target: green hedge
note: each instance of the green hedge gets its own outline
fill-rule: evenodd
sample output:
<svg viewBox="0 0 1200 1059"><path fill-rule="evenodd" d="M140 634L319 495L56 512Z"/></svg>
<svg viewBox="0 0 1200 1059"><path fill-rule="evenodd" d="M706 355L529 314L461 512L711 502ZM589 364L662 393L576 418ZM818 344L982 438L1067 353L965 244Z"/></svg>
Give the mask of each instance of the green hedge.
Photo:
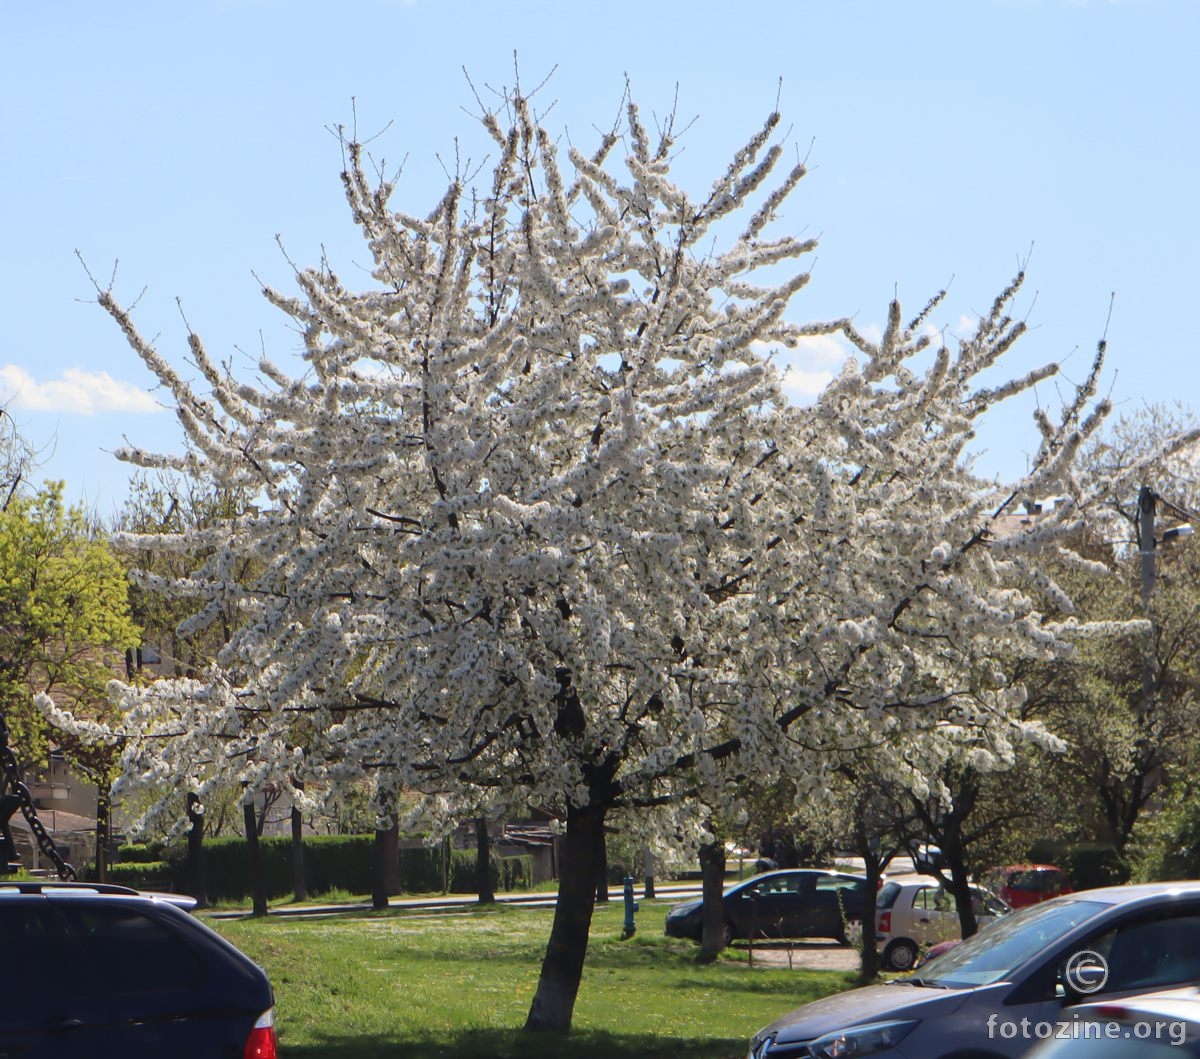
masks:
<svg viewBox="0 0 1200 1059"><path fill-rule="evenodd" d="M165 860L155 861L133 861L126 863L118 863L106 866L107 882L141 889L160 889L173 886L174 881L171 867Z"/></svg>
<svg viewBox="0 0 1200 1059"><path fill-rule="evenodd" d="M137 843L133 844L125 844L118 846L116 860L123 864L134 863L154 863L163 861L165 851L162 843Z"/></svg>
<svg viewBox="0 0 1200 1059"><path fill-rule="evenodd" d="M357 893L371 892L374 843L374 835L345 836L309 836L304 839L306 885L310 895L336 889ZM244 837L223 837L205 840L204 849L208 897L212 901L237 901L249 898L251 891L250 866ZM401 888L408 893L443 893L443 846L399 850ZM276 900L292 895L291 837L268 837L260 840L268 900ZM499 892L530 887L533 879L533 857L528 855L502 858L493 853L491 860L492 889ZM476 854L474 849L452 850L445 871L446 888L452 893L476 893ZM186 846L182 844L167 849L164 874L178 890L186 886ZM113 865L133 877L139 868L149 875L147 862L135 862ZM126 881L113 875L113 881Z"/></svg>

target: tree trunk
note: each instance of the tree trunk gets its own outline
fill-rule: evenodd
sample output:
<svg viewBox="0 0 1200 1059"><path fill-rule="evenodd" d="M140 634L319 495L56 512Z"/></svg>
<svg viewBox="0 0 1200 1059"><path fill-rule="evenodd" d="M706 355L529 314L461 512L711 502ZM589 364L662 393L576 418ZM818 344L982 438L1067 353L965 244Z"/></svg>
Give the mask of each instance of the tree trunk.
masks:
<svg viewBox="0 0 1200 1059"><path fill-rule="evenodd" d="M644 887L644 900L655 900L655 861L652 849L647 845L644 849L643 856L644 876L645 880Z"/></svg>
<svg viewBox="0 0 1200 1059"><path fill-rule="evenodd" d="M191 824L187 839L187 884L200 909L208 907L206 875L203 846L204 828L204 808L195 792L188 792L186 799L187 805L187 815Z"/></svg>
<svg viewBox="0 0 1200 1059"><path fill-rule="evenodd" d="M977 920L974 911L973 897L960 834L956 828L946 835L947 842L942 847L945 862L950 871L951 892L954 898L960 925L961 938L965 939L976 933L978 928Z"/></svg>
<svg viewBox="0 0 1200 1059"><path fill-rule="evenodd" d="M110 828L111 802L109 791L102 786L98 793L97 804L96 843L95 858L95 877L97 882L103 883L107 882L107 845L109 840Z"/></svg>
<svg viewBox="0 0 1200 1059"><path fill-rule="evenodd" d="M477 852L477 884L479 904L490 904L495 903L495 896L491 880L490 837L488 831L487 820L483 817L478 817L475 821Z"/></svg>
<svg viewBox="0 0 1200 1059"><path fill-rule="evenodd" d="M725 919L723 897L726 856L723 842L715 842L700 847L699 854L702 878L702 935L698 963L714 962L725 946Z"/></svg>
<svg viewBox="0 0 1200 1059"><path fill-rule="evenodd" d="M375 838L372 907L377 910L386 909L388 905L388 897L401 892L399 876L398 841L398 823L393 823L389 828L375 830Z"/></svg>
<svg viewBox="0 0 1200 1059"><path fill-rule="evenodd" d="M879 977L880 961L876 943L877 897L883 870L891 859L891 854L881 855L879 840L869 833L865 821L861 821L855 830L856 851L863 859L867 883L862 912L860 948L860 965L858 981L861 985L872 983Z"/></svg>
<svg viewBox="0 0 1200 1059"><path fill-rule="evenodd" d="M265 917L268 913L265 877L263 867L260 842L257 826L257 816L252 798L247 798L244 803L244 816L252 889L252 915L256 917Z"/></svg>
<svg viewBox="0 0 1200 1059"><path fill-rule="evenodd" d="M298 902L307 900L307 891L303 836L302 816L300 811L294 804L291 809L290 819L291 825L291 859L294 893L294 900Z"/></svg>
<svg viewBox="0 0 1200 1059"><path fill-rule="evenodd" d="M596 882L603 859L605 807L593 804L581 809L569 808L561 863L560 884L551 933L544 958L538 986L525 1025L528 1030L565 1032L569 1030L587 949L589 931L596 897Z"/></svg>

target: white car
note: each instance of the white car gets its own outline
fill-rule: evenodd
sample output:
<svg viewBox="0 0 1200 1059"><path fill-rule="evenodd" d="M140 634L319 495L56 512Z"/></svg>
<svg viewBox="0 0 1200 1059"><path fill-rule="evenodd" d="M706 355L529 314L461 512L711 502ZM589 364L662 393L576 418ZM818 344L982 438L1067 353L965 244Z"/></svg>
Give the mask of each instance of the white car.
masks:
<svg viewBox="0 0 1200 1059"><path fill-rule="evenodd" d="M907 971L914 967L921 952L932 945L960 939L960 925L953 897L938 881L927 876L916 876L909 878L889 879L879 891L876 904L876 942L886 969L894 971ZM1009 910L1008 906L991 892L979 886L972 886L976 918L981 929Z"/></svg>

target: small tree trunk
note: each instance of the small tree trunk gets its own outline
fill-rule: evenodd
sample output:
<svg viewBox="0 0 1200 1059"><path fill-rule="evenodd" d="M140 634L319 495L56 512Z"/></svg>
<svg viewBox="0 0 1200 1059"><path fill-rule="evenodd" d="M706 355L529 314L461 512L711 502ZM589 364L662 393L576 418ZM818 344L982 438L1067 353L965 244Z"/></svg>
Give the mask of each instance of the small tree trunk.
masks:
<svg viewBox="0 0 1200 1059"><path fill-rule="evenodd" d="M864 842L858 852L863 856L867 883L862 913L862 932L860 942L860 959L859 984L867 984L873 982L877 979L880 967L880 961L876 943L877 899L883 864L883 860L871 846L870 842ZM867 849L864 856L863 848Z"/></svg>
<svg viewBox="0 0 1200 1059"><path fill-rule="evenodd" d="M308 899L307 889L303 837L303 824L301 812L297 807L293 805L290 812L291 834L291 862L293 878L294 900L298 902Z"/></svg>
<svg viewBox="0 0 1200 1059"><path fill-rule="evenodd" d="M698 962L705 963L714 961L725 946L725 919L723 899L726 853L722 841L700 846L699 855L702 878L702 930L701 945Z"/></svg>
<svg viewBox="0 0 1200 1059"><path fill-rule="evenodd" d="M479 903L484 904L495 903L495 896L491 880L490 837L488 831L487 820L483 817L478 817L475 821L477 852L477 883Z"/></svg>
<svg viewBox="0 0 1200 1059"><path fill-rule="evenodd" d="M644 899L649 900L655 899L655 861L652 849L647 845L644 849L643 854L644 880Z"/></svg>
<svg viewBox="0 0 1200 1059"><path fill-rule="evenodd" d="M525 1025L528 1030L565 1032L569 1029L585 958L596 893L596 882L603 858L605 806L590 805L582 809L569 808L561 864L560 884L551 934L543 962L538 986Z"/></svg>
<svg viewBox="0 0 1200 1059"><path fill-rule="evenodd" d="M952 841L948 849L943 846L943 853L951 875L951 889L955 902L960 925L961 936L964 940L976 933L978 928L977 920L974 912L973 897L960 842Z"/></svg>
<svg viewBox="0 0 1200 1059"><path fill-rule="evenodd" d="M97 799L97 808L95 870L96 881L102 883L107 882L107 847L110 833L111 799L107 788L100 787Z"/></svg>
<svg viewBox="0 0 1200 1059"><path fill-rule="evenodd" d="M204 830L204 808L195 792L187 792L187 815L191 825L188 832L187 843L187 885L199 908L206 908L208 904L203 844Z"/></svg>
<svg viewBox="0 0 1200 1059"><path fill-rule="evenodd" d="M400 893L398 846L398 823L393 823L390 827L376 830L372 898L372 908L379 910L388 908L388 897Z"/></svg>
<svg viewBox="0 0 1200 1059"><path fill-rule="evenodd" d="M248 797L243 804L244 816L252 889L252 914L256 917L265 917L268 913L265 879L262 862L261 847L257 826L257 816L252 798Z"/></svg>

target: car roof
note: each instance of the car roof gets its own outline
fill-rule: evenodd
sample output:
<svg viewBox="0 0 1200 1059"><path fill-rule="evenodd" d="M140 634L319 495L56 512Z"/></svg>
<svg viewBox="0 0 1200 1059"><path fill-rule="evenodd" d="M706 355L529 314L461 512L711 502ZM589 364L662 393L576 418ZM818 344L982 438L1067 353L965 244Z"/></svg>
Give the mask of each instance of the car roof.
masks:
<svg viewBox="0 0 1200 1059"><path fill-rule="evenodd" d="M1187 896L1200 896L1200 881L1189 880L1136 884L1127 884L1079 891L1053 899L1060 902L1079 901L1098 901L1111 904L1121 904L1154 898L1166 894L1175 894Z"/></svg>
<svg viewBox="0 0 1200 1059"><path fill-rule="evenodd" d="M127 900L134 899L174 905L186 911L191 911L196 905L196 899L187 895L137 890L120 885L93 882L26 880L0 880L0 900L15 896L41 896L72 899L100 897L113 900Z"/></svg>
<svg viewBox="0 0 1200 1059"><path fill-rule="evenodd" d="M884 880L885 884L894 883L906 889L911 888L926 887L935 888L943 885L936 876L913 873L899 876L889 876ZM977 882L968 883L973 890L990 892L986 886Z"/></svg>

